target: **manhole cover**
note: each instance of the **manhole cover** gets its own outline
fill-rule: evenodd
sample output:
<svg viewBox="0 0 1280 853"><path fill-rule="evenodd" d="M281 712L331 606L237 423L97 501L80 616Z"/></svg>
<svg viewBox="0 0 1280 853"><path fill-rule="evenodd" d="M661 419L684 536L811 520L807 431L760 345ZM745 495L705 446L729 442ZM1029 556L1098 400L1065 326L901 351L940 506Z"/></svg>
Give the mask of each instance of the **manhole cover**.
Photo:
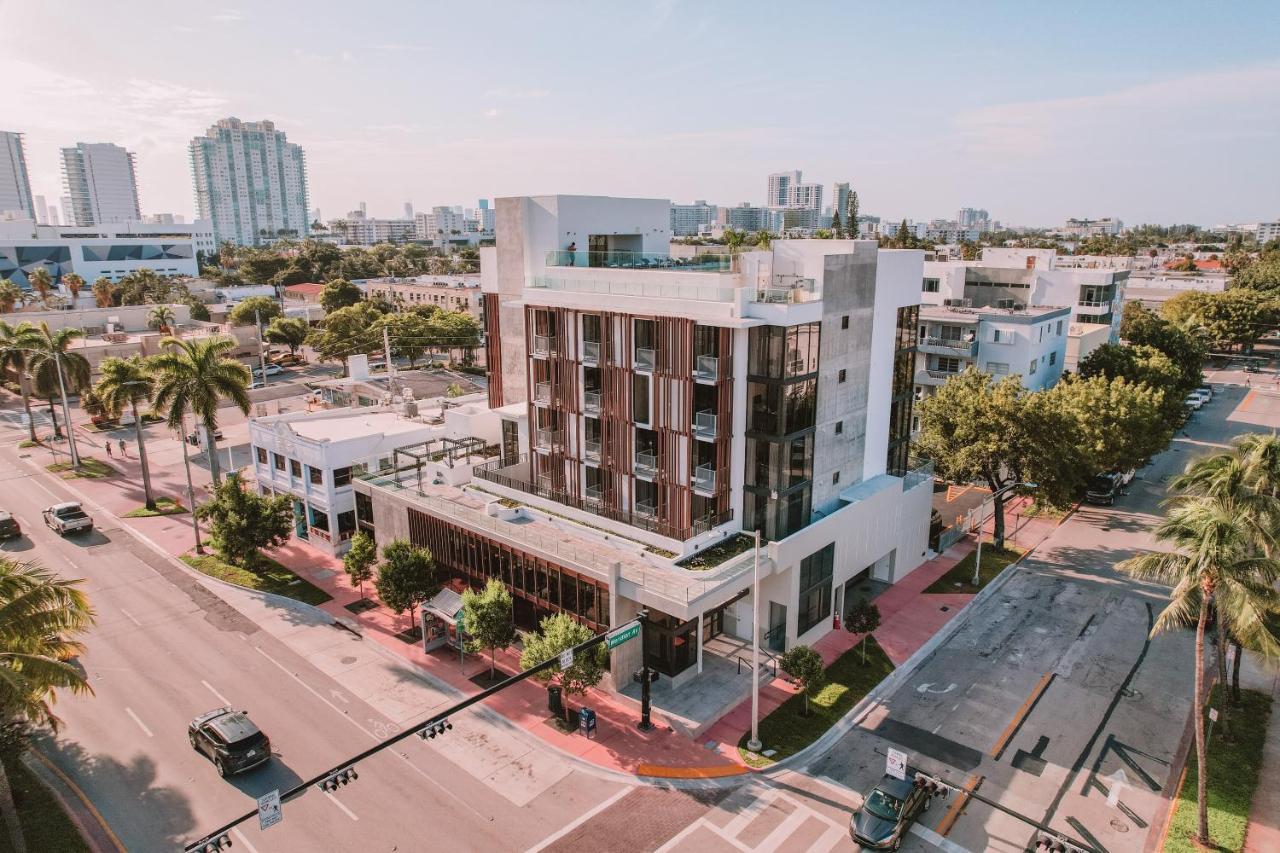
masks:
<svg viewBox="0 0 1280 853"><path fill-rule="evenodd" d="M348 665L357 662L357 658L353 656L345 656L340 659L341 664Z"/></svg>
<svg viewBox="0 0 1280 853"><path fill-rule="evenodd" d="M1128 824L1118 818L1110 820L1110 826L1118 832L1123 833L1128 832L1129 828Z"/></svg>

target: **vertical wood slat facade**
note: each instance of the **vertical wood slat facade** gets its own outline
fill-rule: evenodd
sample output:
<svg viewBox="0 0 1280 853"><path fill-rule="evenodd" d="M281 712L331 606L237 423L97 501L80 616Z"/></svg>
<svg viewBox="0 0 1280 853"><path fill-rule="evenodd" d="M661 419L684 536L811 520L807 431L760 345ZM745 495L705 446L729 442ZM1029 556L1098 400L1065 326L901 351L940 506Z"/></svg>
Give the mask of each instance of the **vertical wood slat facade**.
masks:
<svg viewBox="0 0 1280 853"><path fill-rule="evenodd" d="M501 336L499 318L499 293L485 293L481 295L485 319L484 325L488 402L490 409L505 406L503 394Z"/></svg>

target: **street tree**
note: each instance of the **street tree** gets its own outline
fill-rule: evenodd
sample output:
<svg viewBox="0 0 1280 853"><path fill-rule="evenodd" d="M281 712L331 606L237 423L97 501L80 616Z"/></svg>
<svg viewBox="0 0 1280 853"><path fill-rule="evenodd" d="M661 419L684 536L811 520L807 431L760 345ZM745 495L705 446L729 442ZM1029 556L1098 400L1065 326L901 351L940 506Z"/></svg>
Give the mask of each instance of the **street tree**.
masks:
<svg viewBox="0 0 1280 853"><path fill-rule="evenodd" d="M1244 288L1234 288L1221 292L1183 291L1164 303L1161 312L1163 318L1176 326L1191 323L1202 328L1209 341L1226 348L1249 347L1265 333L1272 331L1280 320L1280 309L1275 294Z"/></svg>
<svg viewBox="0 0 1280 853"><path fill-rule="evenodd" d="M859 237L859 225L858 221L859 207L859 199L856 191L851 190L848 196L845 221L846 225L846 231L849 238L855 238Z"/></svg>
<svg viewBox="0 0 1280 853"><path fill-rule="evenodd" d="M603 677L607 660L607 651L603 644L597 644L586 651L575 653L572 665L562 670L557 661L561 653L589 640L594 636L591 629L575 621L566 613L558 613L542 618L539 632L524 635L520 666L526 670L545 661L553 660L557 662L550 667L532 676L550 687L559 687L566 696L583 694L589 688L596 686ZM566 716L569 708L566 702Z"/></svg>
<svg viewBox="0 0 1280 853"><path fill-rule="evenodd" d="M61 436L53 401L61 396L64 387L68 396L90 386L91 369L88 360L79 352L70 349L73 342L85 336L84 330L77 328L67 328L51 331L47 323L42 322L28 338L34 351L28 353L28 366L36 393L48 401L51 418L53 422L55 439Z"/></svg>
<svg viewBox="0 0 1280 853"><path fill-rule="evenodd" d="M463 612L462 621L472 651L487 649L491 655L491 681L496 675L496 650L508 648L515 639L512 596L504 584L497 578L490 578L483 590L478 592L469 588L462 593Z"/></svg>
<svg viewBox="0 0 1280 853"><path fill-rule="evenodd" d="M308 324L300 318L280 317L274 317L267 326L264 332L264 337L269 343L286 345L291 355L296 355L297 349L304 344L310 331Z"/></svg>
<svg viewBox="0 0 1280 853"><path fill-rule="evenodd" d="M228 322L234 326L242 326L255 325L260 317L262 323L268 323L272 320L282 315L280 304L275 300L266 296L252 296L242 301L232 309L228 316Z"/></svg>
<svg viewBox="0 0 1280 853"><path fill-rule="evenodd" d="M253 570L261 564L261 550L278 547L288 540L293 528L292 500L286 495L260 495L255 491L244 487L237 473L231 473L214 489L212 499L199 507L196 511L200 519L208 522L211 543L223 561Z"/></svg>
<svg viewBox="0 0 1280 853"><path fill-rule="evenodd" d="M434 329L429 318L416 312L386 313L375 322L373 329L381 342L384 328L390 341L392 357L408 358L411 370L416 366L416 362L424 353L433 337Z"/></svg>
<svg viewBox="0 0 1280 853"><path fill-rule="evenodd" d="M367 354L381 350L383 345L381 334L375 332L373 328L383 314L367 301L334 310L325 317L319 328L312 330L306 342L315 349L321 360L341 362L345 365L345 359L350 355L362 353Z"/></svg>
<svg viewBox="0 0 1280 853"><path fill-rule="evenodd" d="M119 419L126 405L130 409L133 419L146 508L155 511L156 503L153 493L143 431L143 415L138 408L139 403L149 403L154 389L154 380L146 365L138 355L130 358L107 357L99 364L100 378L94 389L104 408L115 419Z"/></svg>
<svg viewBox="0 0 1280 853"><path fill-rule="evenodd" d="M1120 334L1130 345L1144 345L1152 347L1166 355L1179 370L1181 377L1177 396L1184 396L1201 384L1206 347L1200 338L1186 329L1169 322L1148 309L1136 300L1125 304Z"/></svg>
<svg viewBox="0 0 1280 853"><path fill-rule="evenodd" d="M851 633L869 635L880 627L881 621L881 614L874 602L864 598L850 609L846 623L846 629ZM862 663L866 665L867 637L864 637L860 644L862 648Z"/></svg>
<svg viewBox="0 0 1280 853"><path fill-rule="evenodd" d="M804 698L804 714L808 717L810 699L818 694L826 683L826 669L821 654L808 645L797 645L785 651L778 661L779 667L794 679Z"/></svg>
<svg viewBox="0 0 1280 853"><path fill-rule="evenodd" d="M1172 436L1172 425L1165 417L1166 392L1144 384L1135 386L1123 378L1066 376L1051 389L1032 396L1033 400L1054 408L1074 425L1070 438L1087 460L1091 473L1142 468L1149 458L1164 450Z"/></svg>
<svg viewBox="0 0 1280 853"><path fill-rule="evenodd" d="M1280 253L1265 253L1262 257L1242 265L1234 273L1232 277L1232 288L1245 288L1257 291L1273 293L1280 292Z"/></svg>
<svg viewBox="0 0 1280 853"><path fill-rule="evenodd" d="M53 286L52 278L47 268L43 266L38 266L28 274L28 282L32 291L37 297L42 306L48 305Z"/></svg>
<svg viewBox="0 0 1280 853"><path fill-rule="evenodd" d="M220 402L228 400L247 415L250 407L247 389L250 379L249 369L226 354L236 347L235 339L228 337L213 337L189 341L169 337L160 342L166 351L149 358L148 368L155 379L154 409L165 418L170 430L183 431L186 411L190 410L199 424L206 429L211 477L215 487L221 482L216 442Z"/></svg>
<svg viewBox="0 0 1280 853"><path fill-rule="evenodd" d="M0 371L12 371L17 379L29 430L29 440L33 442L37 440L30 402L32 382L28 372L30 358L38 345L38 331L29 323L21 323L15 326L0 320Z"/></svg>
<svg viewBox="0 0 1280 853"><path fill-rule="evenodd" d="M360 288L345 279L339 278L326 283L320 294L320 303L327 314L342 308L354 305L362 300L364 295Z"/></svg>
<svg viewBox="0 0 1280 853"><path fill-rule="evenodd" d="M243 281L260 285L268 285L272 283L273 278L287 266L288 260L282 255L271 249L259 248L245 248L239 250L236 262L236 273Z"/></svg>
<svg viewBox="0 0 1280 853"><path fill-rule="evenodd" d="M377 549L375 541L368 533L361 531L352 536L349 549L343 557L344 569L350 580L358 585L360 599L364 600L363 584L373 578L374 574L373 568L377 560Z"/></svg>
<svg viewBox="0 0 1280 853"><path fill-rule="evenodd" d="M434 561L431 553L427 548L414 546L406 540L396 539L383 546L382 551L383 562L379 567L374 586L382 603L398 615L407 612L412 614L417 605L430 599L440 591L442 584L437 580Z"/></svg>

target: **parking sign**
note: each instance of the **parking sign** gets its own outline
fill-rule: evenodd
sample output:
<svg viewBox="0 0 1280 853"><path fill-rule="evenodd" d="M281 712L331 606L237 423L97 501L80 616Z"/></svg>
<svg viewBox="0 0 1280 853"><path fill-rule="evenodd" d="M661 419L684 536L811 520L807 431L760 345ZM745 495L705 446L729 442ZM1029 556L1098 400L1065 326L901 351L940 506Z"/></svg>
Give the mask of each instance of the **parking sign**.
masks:
<svg viewBox="0 0 1280 853"><path fill-rule="evenodd" d="M261 830L265 830L279 823L282 819L280 792L276 789L258 798L258 811Z"/></svg>
<svg viewBox="0 0 1280 853"><path fill-rule="evenodd" d="M889 775L901 780L906 780L906 755L902 752L891 748L887 750L886 767L886 773Z"/></svg>

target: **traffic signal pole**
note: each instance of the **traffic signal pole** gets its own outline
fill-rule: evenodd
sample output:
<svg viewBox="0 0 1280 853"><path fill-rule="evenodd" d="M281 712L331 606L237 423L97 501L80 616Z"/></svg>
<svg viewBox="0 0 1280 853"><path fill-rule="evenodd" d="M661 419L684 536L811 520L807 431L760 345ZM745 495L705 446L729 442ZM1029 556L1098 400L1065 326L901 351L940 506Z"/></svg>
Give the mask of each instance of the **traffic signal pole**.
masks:
<svg viewBox="0 0 1280 853"><path fill-rule="evenodd" d="M368 749L281 793L280 798L281 803L297 798L313 786L317 786L342 774L349 773L352 780L356 778L353 772L354 765L409 737L431 730L443 731L440 727L447 723L447 718L455 715L522 681L560 664L558 655L523 671L473 696L467 698L421 722L381 741ZM218 842L232 829L258 815L256 808L184 847L186 853L219 849ZM574 655L585 652L608 640L610 635L638 625L643 636L643 619L635 619L610 631L599 634L573 647Z"/></svg>

